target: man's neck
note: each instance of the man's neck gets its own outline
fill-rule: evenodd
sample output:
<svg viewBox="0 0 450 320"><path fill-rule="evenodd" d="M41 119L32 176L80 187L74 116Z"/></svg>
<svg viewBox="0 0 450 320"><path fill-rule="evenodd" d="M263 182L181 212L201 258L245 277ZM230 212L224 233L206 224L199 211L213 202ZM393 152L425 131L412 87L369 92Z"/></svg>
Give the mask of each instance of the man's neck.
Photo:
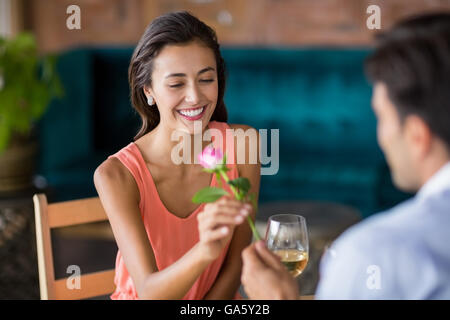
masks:
<svg viewBox="0 0 450 320"><path fill-rule="evenodd" d="M450 159L440 159L438 162L436 159L436 161L425 168L424 168L422 176L422 181L421 186L422 186L430 179L444 166L450 161Z"/></svg>

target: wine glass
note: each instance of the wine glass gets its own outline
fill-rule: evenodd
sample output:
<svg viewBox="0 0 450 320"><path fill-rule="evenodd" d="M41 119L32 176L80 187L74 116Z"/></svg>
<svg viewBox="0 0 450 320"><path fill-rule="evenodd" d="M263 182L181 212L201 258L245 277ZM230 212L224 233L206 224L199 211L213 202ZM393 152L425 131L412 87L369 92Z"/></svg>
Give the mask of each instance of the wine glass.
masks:
<svg viewBox="0 0 450 320"><path fill-rule="evenodd" d="M270 217L268 223L266 233L266 242L268 249L272 251L276 254L281 257L281 261L287 268L294 278L298 276L303 272L307 264L309 255L309 246L306 222L305 218L299 215L289 214L278 214Z"/></svg>

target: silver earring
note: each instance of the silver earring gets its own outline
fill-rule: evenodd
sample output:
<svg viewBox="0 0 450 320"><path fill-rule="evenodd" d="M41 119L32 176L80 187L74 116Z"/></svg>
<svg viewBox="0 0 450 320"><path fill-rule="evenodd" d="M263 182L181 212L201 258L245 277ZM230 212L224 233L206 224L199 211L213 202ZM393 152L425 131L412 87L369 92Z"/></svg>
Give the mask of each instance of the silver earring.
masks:
<svg viewBox="0 0 450 320"><path fill-rule="evenodd" d="M154 104L154 98L151 96L149 96L147 101L149 106L153 106Z"/></svg>

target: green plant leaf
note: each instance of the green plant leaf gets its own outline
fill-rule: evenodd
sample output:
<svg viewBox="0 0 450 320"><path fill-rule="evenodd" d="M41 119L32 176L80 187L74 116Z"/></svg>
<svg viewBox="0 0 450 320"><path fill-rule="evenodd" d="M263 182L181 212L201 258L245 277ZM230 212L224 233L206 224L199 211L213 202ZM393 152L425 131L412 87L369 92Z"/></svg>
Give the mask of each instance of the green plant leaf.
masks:
<svg viewBox="0 0 450 320"><path fill-rule="evenodd" d="M7 125L1 121L0 122L0 155L6 149L10 136L11 131L9 129Z"/></svg>
<svg viewBox="0 0 450 320"><path fill-rule="evenodd" d="M226 195L230 195L226 191L220 188L214 187L207 187L200 190L196 193L192 199L193 203L208 203L213 202Z"/></svg>
<svg viewBox="0 0 450 320"><path fill-rule="evenodd" d="M34 36L30 33L19 33L17 36L5 39L0 36L0 72L3 78L4 83L3 87L0 91L0 120L2 127L0 131L0 150L6 148L15 133L27 134L35 123L42 117L47 109L52 98L60 97L64 92L57 70L57 55L47 55L41 56L38 52L36 42Z"/></svg>
<svg viewBox="0 0 450 320"><path fill-rule="evenodd" d="M233 180L228 181L228 183L238 189L239 189L240 193L244 196L247 194L251 187L251 185L248 178L240 177Z"/></svg>

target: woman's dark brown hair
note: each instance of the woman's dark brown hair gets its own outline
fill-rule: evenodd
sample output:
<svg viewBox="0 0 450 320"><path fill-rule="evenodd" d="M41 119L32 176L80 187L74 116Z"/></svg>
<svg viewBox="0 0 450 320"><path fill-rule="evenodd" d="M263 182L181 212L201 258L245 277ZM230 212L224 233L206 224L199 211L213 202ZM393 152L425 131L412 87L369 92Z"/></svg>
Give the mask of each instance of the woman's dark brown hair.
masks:
<svg viewBox="0 0 450 320"><path fill-rule="evenodd" d="M130 64L128 72L129 82L131 94L131 101L134 108L139 114L142 120L142 126L134 139L136 140L155 128L159 123L160 119L160 115L156 106L149 106L144 91L145 86L149 87L152 83L153 62L164 46L172 44L182 44L190 42L194 40L198 40L212 50L215 56L217 66L218 86L218 95L217 104L211 120L225 122L227 121L227 111L223 100L225 89L225 63L221 55L217 37L214 30L186 11L180 11L166 14L159 17L152 21L146 29L143 35L134 51Z"/></svg>

